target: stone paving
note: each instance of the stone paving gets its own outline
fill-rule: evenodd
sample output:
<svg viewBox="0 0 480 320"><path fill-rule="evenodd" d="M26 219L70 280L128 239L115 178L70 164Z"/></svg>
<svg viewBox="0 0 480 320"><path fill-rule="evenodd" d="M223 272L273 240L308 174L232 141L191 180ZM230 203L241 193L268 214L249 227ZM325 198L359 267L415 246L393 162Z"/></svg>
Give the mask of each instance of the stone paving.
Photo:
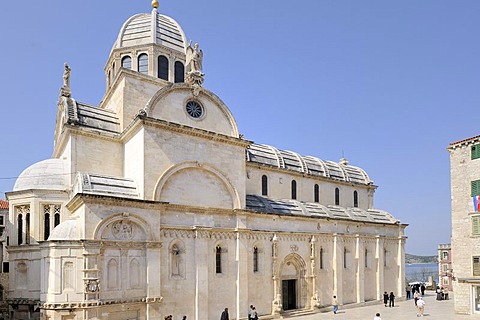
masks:
<svg viewBox="0 0 480 320"><path fill-rule="evenodd" d="M296 320L373 320L375 313L380 312L382 320L396 320L417 319L416 314L416 308L413 299L395 302L395 307L386 307L382 304L378 304L361 307L351 308L343 308L340 306L338 313L329 312L300 316L289 319ZM465 320L469 319L480 320L480 314L470 315L459 315L454 313L453 300L449 300L439 301L435 300L435 293L427 291L423 297L426 303L425 308L424 317L429 320Z"/></svg>

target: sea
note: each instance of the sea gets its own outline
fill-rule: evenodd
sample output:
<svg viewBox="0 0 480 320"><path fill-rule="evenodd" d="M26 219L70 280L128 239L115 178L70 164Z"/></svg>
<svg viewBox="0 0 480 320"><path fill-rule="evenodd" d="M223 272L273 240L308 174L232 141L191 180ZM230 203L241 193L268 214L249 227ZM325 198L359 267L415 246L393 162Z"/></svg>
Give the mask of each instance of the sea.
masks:
<svg viewBox="0 0 480 320"><path fill-rule="evenodd" d="M434 263L414 263L412 264L406 264L405 272L406 278L408 282L416 282L414 281L423 282L427 282L430 275L436 283L439 275L438 272L438 264Z"/></svg>

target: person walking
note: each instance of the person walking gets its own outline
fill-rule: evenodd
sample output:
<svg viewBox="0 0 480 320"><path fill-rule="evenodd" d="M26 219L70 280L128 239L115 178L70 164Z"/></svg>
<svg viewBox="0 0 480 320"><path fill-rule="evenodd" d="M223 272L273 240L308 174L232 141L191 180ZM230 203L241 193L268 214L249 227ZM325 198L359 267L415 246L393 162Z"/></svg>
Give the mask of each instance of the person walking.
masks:
<svg viewBox="0 0 480 320"><path fill-rule="evenodd" d="M338 305L339 303L337 298L334 294L332 301L333 309L333 313L336 314L338 310Z"/></svg>
<svg viewBox="0 0 480 320"><path fill-rule="evenodd" d="M415 291L414 296L414 301L416 307L417 305L418 300L420 297L420 293L417 291Z"/></svg>
<svg viewBox="0 0 480 320"><path fill-rule="evenodd" d="M248 313L248 320L252 320L253 318L253 313L254 309L253 305L250 305Z"/></svg>
<svg viewBox="0 0 480 320"><path fill-rule="evenodd" d="M395 296L393 292L390 292L389 299L389 307L394 307Z"/></svg>
<svg viewBox="0 0 480 320"><path fill-rule="evenodd" d="M421 295L424 296L426 287L425 288L425 284L422 283L421 288L420 286L421 291Z"/></svg>
<svg viewBox="0 0 480 320"><path fill-rule="evenodd" d="M388 293L385 291L383 295L383 301L386 308L387 306L387 305L389 298Z"/></svg>
<svg viewBox="0 0 480 320"><path fill-rule="evenodd" d="M425 301L420 297L419 298L417 302L417 317L423 316L424 314Z"/></svg>
<svg viewBox="0 0 480 320"><path fill-rule="evenodd" d="M375 318L374 316L373 320L381 320L380 315L380 313L376 313Z"/></svg>
<svg viewBox="0 0 480 320"><path fill-rule="evenodd" d="M221 316L220 320L229 320L229 317L228 308L225 308L221 315Z"/></svg>
<svg viewBox="0 0 480 320"><path fill-rule="evenodd" d="M407 282L405 290L406 292L406 300L409 300L411 298L411 294L410 287L408 284Z"/></svg>

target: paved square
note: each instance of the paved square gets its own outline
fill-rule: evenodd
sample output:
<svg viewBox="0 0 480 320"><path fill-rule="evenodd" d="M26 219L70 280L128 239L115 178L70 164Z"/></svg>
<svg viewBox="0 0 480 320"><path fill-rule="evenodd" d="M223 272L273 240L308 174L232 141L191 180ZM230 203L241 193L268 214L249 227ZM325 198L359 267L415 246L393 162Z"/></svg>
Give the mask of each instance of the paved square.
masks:
<svg viewBox="0 0 480 320"><path fill-rule="evenodd" d="M386 307L382 304L372 305L354 308L344 308L340 307L339 311L336 315L332 312L328 312L291 318L297 320L353 320L372 320L376 312L380 312L382 320L397 320L416 319L416 308L414 305L414 299L409 299L411 300L395 302L395 307ZM454 313L453 300L449 300L439 301L435 300L435 292L427 291L424 297L426 303L424 316L429 320L442 320L473 319L480 319L480 314L470 315L458 315Z"/></svg>

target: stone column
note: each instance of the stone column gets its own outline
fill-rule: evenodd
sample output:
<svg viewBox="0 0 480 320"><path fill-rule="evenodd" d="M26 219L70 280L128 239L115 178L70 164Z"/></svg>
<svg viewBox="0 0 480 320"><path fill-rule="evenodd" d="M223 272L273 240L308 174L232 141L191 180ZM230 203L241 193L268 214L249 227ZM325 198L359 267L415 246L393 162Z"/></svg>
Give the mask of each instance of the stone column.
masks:
<svg viewBox="0 0 480 320"><path fill-rule="evenodd" d="M332 265L333 275L333 295L336 295L340 305L342 303L342 297L343 267L343 251L341 247L341 243L338 238L338 234L334 232L333 237L333 253L332 257L333 261Z"/></svg>
<svg viewBox="0 0 480 320"><path fill-rule="evenodd" d="M274 288L273 292L272 307L272 315L279 315L282 310L282 299L280 291L281 287L279 275L279 270L277 269L278 263L277 259L278 257L278 239L275 233L272 239L272 277Z"/></svg>
<svg viewBox="0 0 480 320"><path fill-rule="evenodd" d="M209 257L211 257L213 249L209 247L209 242L206 238L206 231L197 230L195 233L195 239L194 246L195 250L194 254L195 276L195 319L209 319L208 312L209 308L208 304L209 298L208 294L209 290L209 274L208 270L209 262Z"/></svg>
<svg viewBox="0 0 480 320"><path fill-rule="evenodd" d="M384 280L384 257L383 240L382 242L380 236L376 236L376 252L375 256L376 260L376 284L377 300L382 300L383 298Z"/></svg>
<svg viewBox="0 0 480 320"><path fill-rule="evenodd" d="M241 234L238 230L236 233L236 284L236 319L245 318L248 311L249 302L248 297L248 267L252 265L249 263L247 246L241 239Z"/></svg>
<svg viewBox="0 0 480 320"><path fill-rule="evenodd" d="M406 292L405 287L405 256L404 239L401 235L398 239L397 258L398 272L398 290L396 294L399 298L404 296Z"/></svg>
<svg viewBox="0 0 480 320"><path fill-rule="evenodd" d="M312 310L320 307L319 295L318 294L316 279L316 254L317 250L316 247L316 240L315 236L312 236L310 243L310 256L311 276L311 280L312 296L310 300L310 307Z"/></svg>
<svg viewBox="0 0 480 320"><path fill-rule="evenodd" d="M160 293L161 283L161 262L161 243L155 243L151 242L147 244L146 253L147 269L146 280L148 285L147 288L147 320L152 319L159 319L161 315L160 313L161 291Z"/></svg>
<svg viewBox="0 0 480 320"><path fill-rule="evenodd" d="M356 266L356 302L361 303L365 301L364 292L364 285L365 265L366 261L365 260L365 251L364 244L360 240L360 235L356 234L356 239L355 256L357 265Z"/></svg>

